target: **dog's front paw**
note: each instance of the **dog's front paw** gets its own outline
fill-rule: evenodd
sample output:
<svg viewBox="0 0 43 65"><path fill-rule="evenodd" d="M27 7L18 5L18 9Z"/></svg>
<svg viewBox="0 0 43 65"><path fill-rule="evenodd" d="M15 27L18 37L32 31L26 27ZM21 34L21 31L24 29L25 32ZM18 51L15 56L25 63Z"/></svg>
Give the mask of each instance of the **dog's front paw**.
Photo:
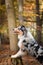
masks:
<svg viewBox="0 0 43 65"><path fill-rule="evenodd" d="M11 58L16 58L16 56L15 55L11 55Z"/></svg>

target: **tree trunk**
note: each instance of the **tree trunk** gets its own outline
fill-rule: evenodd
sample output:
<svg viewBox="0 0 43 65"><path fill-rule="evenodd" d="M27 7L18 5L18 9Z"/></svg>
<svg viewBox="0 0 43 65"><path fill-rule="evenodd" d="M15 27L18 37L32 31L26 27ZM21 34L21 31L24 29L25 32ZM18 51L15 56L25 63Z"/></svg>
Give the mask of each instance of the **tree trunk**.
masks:
<svg viewBox="0 0 43 65"><path fill-rule="evenodd" d="M19 16L18 14L20 24L22 25L23 23L23 15L22 17L23 9L23 0L18 0L18 8Z"/></svg>
<svg viewBox="0 0 43 65"><path fill-rule="evenodd" d="M43 10L42 13L41 20L43 26ZM43 44L43 39L42 41L42 46ZM42 30L43 32L43 28L42 26ZM43 34L42 32L42 36L43 38ZM41 37L41 39L42 39L42 38Z"/></svg>
<svg viewBox="0 0 43 65"><path fill-rule="evenodd" d="M0 50L1 48L1 38L0 40Z"/></svg>
<svg viewBox="0 0 43 65"><path fill-rule="evenodd" d="M14 49L16 52L17 48L17 34L16 36L13 32L13 28L16 27L16 23L14 15L14 12L12 0L5 0L6 7L7 13L8 23L9 35L10 44L10 48L13 52Z"/></svg>
<svg viewBox="0 0 43 65"><path fill-rule="evenodd" d="M37 41L40 45L41 43L41 33L42 27L42 23L40 19L40 13L39 8L40 10L39 5L39 0L36 0L36 14L38 14L38 16L36 16L36 20L37 26Z"/></svg>
<svg viewBox="0 0 43 65"><path fill-rule="evenodd" d="M1 40L1 32L0 35L0 51L2 49Z"/></svg>

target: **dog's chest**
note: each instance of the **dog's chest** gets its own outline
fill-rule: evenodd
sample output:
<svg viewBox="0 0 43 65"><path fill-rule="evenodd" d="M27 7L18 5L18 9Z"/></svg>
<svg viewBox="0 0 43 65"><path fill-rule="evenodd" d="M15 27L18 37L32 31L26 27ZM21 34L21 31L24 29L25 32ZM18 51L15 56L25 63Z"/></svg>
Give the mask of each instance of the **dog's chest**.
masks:
<svg viewBox="0 0 43 65"><path fill-rule="evenodd" d="M21 48L21 47L23 44L22 45L22 40L19 40L18 43L18 47Z"/></svg>
<svg viewBox="0 0 43 65"><path fill-rule="evenodd" d="M20 49L23 44L23 41L25 37L23 36L18 35L18 41L19 39L18 44L18 45Z"/></svg>

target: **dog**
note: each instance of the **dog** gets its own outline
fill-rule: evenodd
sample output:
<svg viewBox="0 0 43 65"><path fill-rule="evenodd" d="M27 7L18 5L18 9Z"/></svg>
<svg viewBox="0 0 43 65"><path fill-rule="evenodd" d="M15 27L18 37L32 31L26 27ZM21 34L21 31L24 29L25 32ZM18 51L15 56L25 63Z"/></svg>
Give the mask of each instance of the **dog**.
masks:
<svg viewBox="0 0 43 65"><path fill-rule="evenodd" d="M26 55L27 53L27 52L34 57L41 63L43 62L43 47L38 44L30 32L26 27L22 25L23 26L20 26L16 28L13 29L14 33L17 34L18 34L18 40L19 38L18 44L19 50L15 55L11 55L11 58L15 58Z"/></svg>

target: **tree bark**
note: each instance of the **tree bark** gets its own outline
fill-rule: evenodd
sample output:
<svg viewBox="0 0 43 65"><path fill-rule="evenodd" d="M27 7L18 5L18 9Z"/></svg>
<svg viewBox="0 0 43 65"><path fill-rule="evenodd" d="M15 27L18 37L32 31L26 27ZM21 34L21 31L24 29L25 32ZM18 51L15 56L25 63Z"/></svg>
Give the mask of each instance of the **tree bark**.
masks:
<svg viewBox="0 0 43 65"><path fill-rule="evenodd" d="M42 25L42 21L40 19L40 13L39 8L40 10L39 5L39 0L36 0L36 14L38 14L38 16L36 16L36 20L37 28L37 41L40 45L41 43L41 35Z"/></svg>
<svg viewBox="0 0 43 65"><path fill-rule="evenodd" d="M2 42L1 37L2 39L1 34L1 32L0 35L0 50L2 49L1 40Z"/></svg>
<svg viewBox="0 0 43 65"><path fill-rule="evenodd" d="M43 10L42 13L41 20L43 26ZM43 44L43 39L42 41L42 46ZM42 30L43 32L43 28L42 26ZM42 32L42 36L43 38L43 34Z"/></svg>
<svg viewBox="0 0 43 65"><path fill-rule="evenodd" d="M13 51L14 49L16 52L17 48L17 34L16 36L13 32L13 28L17 27L16 26L16 23L14 13L13 5L12 0L5 0L6 7L7 13L8 24L9 34L10 45L10 49Z"/></svg>
<svg viewBox="0 0 43 65"><path fill-rule="evenodd" d="M18 0L18 8L19 16L18 14L20 24L22 25L23 23L23 15L22 17L23 9L23 0Z"/></svg>
<svg viewBox="0 0 43 65"><path fill-rule="evenodd" d="M1 48L1 38L0 40L0 50Z"/></svg>

